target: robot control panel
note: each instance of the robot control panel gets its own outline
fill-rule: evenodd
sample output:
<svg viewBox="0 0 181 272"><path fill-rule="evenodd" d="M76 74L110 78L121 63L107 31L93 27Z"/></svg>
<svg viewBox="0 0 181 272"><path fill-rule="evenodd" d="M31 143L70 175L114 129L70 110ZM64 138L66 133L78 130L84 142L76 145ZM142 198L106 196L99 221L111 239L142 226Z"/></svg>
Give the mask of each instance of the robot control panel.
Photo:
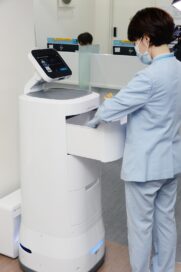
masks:
<svg viewBox="0 0 181 272"><path fill-rule="evenodd" d="M72 71L71 70L60 55L55 49L35 49L37 50L32 50L29 55L29 58L41 77L47 82L57 81L58 80L67 78L71 76L72 75Z"/></svg>

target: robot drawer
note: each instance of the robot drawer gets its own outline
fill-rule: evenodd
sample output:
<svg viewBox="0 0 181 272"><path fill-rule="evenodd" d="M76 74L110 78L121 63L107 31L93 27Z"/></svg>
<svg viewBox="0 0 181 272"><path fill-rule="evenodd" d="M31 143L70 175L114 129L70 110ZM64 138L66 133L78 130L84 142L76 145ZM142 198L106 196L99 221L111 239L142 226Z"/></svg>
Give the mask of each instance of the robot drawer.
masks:
<svg viewBox="0 0 181 272"><path fill-rule="evenodd" d="M120 122L108 123L102 124L95 129L86 126L87 121L91 119L92 112L73 117L67 120L67 153L70 154L92 159L101 161L102 162L109 162L114 161L120 159L123 155L125 136L125 125L123 126L120 125Z"/></svg>

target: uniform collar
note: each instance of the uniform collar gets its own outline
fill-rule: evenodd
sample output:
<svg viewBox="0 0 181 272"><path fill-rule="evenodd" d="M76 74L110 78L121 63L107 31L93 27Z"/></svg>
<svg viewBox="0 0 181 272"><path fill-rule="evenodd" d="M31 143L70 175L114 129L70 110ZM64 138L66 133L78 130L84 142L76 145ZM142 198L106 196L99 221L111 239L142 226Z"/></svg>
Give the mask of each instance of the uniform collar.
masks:
<svg viewBox="0 0 181 272"><path fill-rule="evenodd" d="M159 60L163 59L170 58L174 57L174 53L168 53L166 54L162 54L153 58L153 62Z"/></svg>

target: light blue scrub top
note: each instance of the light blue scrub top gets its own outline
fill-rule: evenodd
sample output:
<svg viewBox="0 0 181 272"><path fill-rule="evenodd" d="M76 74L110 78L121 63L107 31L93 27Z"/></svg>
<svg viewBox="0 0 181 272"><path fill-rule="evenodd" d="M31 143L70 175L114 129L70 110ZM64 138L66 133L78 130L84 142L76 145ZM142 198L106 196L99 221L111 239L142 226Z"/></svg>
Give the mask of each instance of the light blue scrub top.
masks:
<svg viewBox="0 0 181 272"><path fill-rule="evenodd" d="M143 182L151 180L157 180L171 178L176 174L181 172L181 137L178 132L181 126L181 63L171 54L164 54L154 58L152 64L136 74L126 87L122 89L112 98L105 101L99 108L96 114L97 120L109 122L116 121L127 115L128 115L126 138L121 175L122 180Z"/></svg>

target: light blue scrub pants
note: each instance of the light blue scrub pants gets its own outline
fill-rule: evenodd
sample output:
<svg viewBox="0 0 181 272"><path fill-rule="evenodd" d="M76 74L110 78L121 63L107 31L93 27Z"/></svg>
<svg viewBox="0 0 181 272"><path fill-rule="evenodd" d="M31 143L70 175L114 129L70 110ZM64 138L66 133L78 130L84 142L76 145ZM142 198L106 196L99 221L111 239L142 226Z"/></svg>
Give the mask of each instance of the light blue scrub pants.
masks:
<svg viewBox="0 0 181 272"><path fill-rule="evenodd" d="M128 232L128 240L130 261L132 272L175 272L176 239L175 209L177 186L177 177L171 179L154 181L142 182L125 182L126 201Z"/></svg>

